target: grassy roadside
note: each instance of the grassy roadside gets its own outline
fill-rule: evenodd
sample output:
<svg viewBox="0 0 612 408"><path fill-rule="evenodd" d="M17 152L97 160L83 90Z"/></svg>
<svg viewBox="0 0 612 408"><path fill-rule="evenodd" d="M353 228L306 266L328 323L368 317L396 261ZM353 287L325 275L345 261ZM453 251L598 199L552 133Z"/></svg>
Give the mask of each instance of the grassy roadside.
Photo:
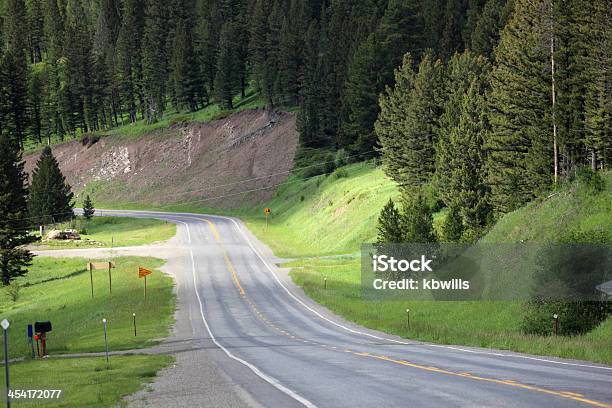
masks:
<svg viewBox="0 0 612 408"><path fill-rule="evenodd" d="M50 241L38 242L34 246L51 249L64 249L90 247L112 247L146 245L172 238L176 233L176 224L154 219L118 217L95 217L90 220L85 220L79 217L72 226L68 223L58 226L58 228L74 228L81 232L81 241Z"/></svg>
<svg viewBox="0 0 612 408"><path fill-rule="evenodd" d="M29 361L11 365L11 388L24 390L33 389L51 390L56 389L62 390L61 398L54 400L13 400L13 405L28 407L47 407L51 408L70 407L88 407L97 408L115 406L122 398L139 390L144 384L152 382L157 372L171 363L172 358L168 356L132 355L128 356L112 356L109 369L103 358L86 358L50 359L35 361ZM4 384L4 370L1 370L0 378ZM4 394L0 398L0 403L4 405Z"/></svg>
<svg viewBox="0 0 612 408"><path fill-rule="evenodd" d="M407 338L444 344L457 344L481 347L503 349L542 355L549 355L612 364L612 318L608 320L594 330L584 335L565 337L523 335L520 330L521 306L520 302L471 302L417 301L410 302L365 300L361 297L360 260L354 257L321 259L301 259L285 265L293 268L291 274L294 281L301 286L309 297L349 320L367 327ZM406 308L410 309L410 328L407 327ZM322 281L327 277L327 286L324 290Z"/></svg>
<svg viewBox="0 0 612 408"><path fill-rule="evenodd" d="M13 303L6 290L0 291L0 316L9 320L12 326L9 337L10 353L11 357L28 356L30 351L26 335L27 324L36 321L50 320L53 324L53 330L48 337L48 349L50 354L104 351L102 317L108 320L109 346L111 350L122 350L149 346L155 343L154 339L166 338L173 320L175 304L172 278L158 271L163 261L154 258L122 257L113 260L116 266L112 271L112 295L109 294L108 275L106 270L94 270L94 299L91 298L90 277L86 269L87 258L60 258L36 257L29 273L16 281L21 287L18 300ZM147 280L148 293L146 303L143 297L143 280L138 278L138 265L155 271ZM132 324L132 312L137 314L138 336L134 338Z"/></svg>
<svg viewBox="0 0 612 408"><path fill-rule="evenodd" d="M27 338L27 324L50 319L54 328L48 335L48 351L51 356L70 353L104 352L104 343L102 318L108 319L108 338L110 351L141 348L153 345L168 335L175 308L172 279L158 270L163 261L154 258L122 257L113 259L116 266L112 271L112 297L109 293L107 271L94 270L94 299L91 298L89 273L84 269L88 259L36 257L29 273L16 281L21 285L18 300L14 303L5 290L0 291L0 319L7 318L11 323L9 330L9 354L11 358L24 359L11 364L11 389L63 389L63 397L56 401L17 401L22 406L68 407L107 407L116 405L121 398L134 392L153 379L157 371L168 365L172 360L170 356L131 355L111 357L111 365L107 367L104 357L55 358L31 360L31 350ZM148 278L148 295L146 303L143 298L143 281L137 277L138 265L154 270ZM137 315L137 337L133 332L132 312ZM0 381L4 384L4 370L0 370ZM0 338L0 349L3 342Z"/></svg>

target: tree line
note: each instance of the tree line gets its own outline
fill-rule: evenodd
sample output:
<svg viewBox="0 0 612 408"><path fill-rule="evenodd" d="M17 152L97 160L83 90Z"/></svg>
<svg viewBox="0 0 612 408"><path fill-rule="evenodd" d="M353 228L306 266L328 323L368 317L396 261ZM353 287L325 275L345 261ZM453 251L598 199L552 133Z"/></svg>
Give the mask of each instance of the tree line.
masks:
<svg viewBox="0 0 612 408"><path fill-rule="evenodd" d="M449 209L442 239L450 241L472 241L481 235L499 215L512 211L575 176L584 167L594 173L609 170L612 151L612 31L609 24L612 13L612 3L606 0L556 2L552 0L515 0L508 22L500 31L497 44L488 56L470 49L455 53L448 61L427 50L419 60L407 53L400 68L396 70L394 85L386 87L379 100L380 111L374 126L374 134L378 143L385 171L411 199L428 198L431 210L443 206ZM386 231L387 220L383 225L383 239L401 239ZM382 216L396 217L390 204Z"/></svg>
<svg viewBox="0 0 612 408"><path fill-rule="evenodd" d="M498 26L505 20L505 0L236 0L1 0L0 5L0 131L10 134L21 147L27 138L41 144L46 139L105 129L142 119L153 123L169 111L195 111L213 102L231 110L237 95L243 96L252 82L269 107L299 106L302 142L305 147L343 148L358 152L369 151L373 145L372 129L378 110L377 95L393 82L393 71L408 50L418 56L425 48L433 48L438 56L445 58L472 45L487 55L491 52Z"/></svg>

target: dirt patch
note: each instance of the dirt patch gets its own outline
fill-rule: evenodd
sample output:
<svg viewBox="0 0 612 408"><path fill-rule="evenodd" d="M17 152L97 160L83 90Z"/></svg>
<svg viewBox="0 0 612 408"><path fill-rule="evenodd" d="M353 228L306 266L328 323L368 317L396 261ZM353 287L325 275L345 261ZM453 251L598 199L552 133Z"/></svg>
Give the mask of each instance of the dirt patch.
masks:
<svg viewBox="0 0 612 408"><path fill-rule="evenodd" d="M294 114L257 109L240 112L221 120L203 124L197 123L179 124L136 139L109 136L90 146L85 146L78 141L71 141L54 147L54 153L77 197L84 191L92 195L98 206L105 203L146 204L162 205L167 204L193 202L207 207L236 208L257 204L270 198L275 191L274 187L286 179L292 167L298 141ZM26 170L31 173L39 153L25 156Z"/></svg>

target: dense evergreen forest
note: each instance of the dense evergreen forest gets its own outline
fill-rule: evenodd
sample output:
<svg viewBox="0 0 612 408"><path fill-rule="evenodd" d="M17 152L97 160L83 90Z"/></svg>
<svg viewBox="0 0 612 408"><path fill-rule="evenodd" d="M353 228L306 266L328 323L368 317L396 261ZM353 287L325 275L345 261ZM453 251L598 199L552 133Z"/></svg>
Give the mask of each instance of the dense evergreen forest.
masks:
<svg viewBox="0 0 612 408"><path fill-rule="evenodd" d="M38 143L109 128L140 120L154 122L171 112L197 110L213 102L231 110L236 97L244 96L249 86L257 90L269 108L298 108L298 125L303 149L338 151L357 159L380 156L387 174L406 190L432 185L438 198L462 227L478 231L496 215L512 210L571 176L582 164L597 170L609 168L612 142L612 75L610 71L612 4L609 0L101 0L0 0L0 131L22 148L26 140Z"/></svg>

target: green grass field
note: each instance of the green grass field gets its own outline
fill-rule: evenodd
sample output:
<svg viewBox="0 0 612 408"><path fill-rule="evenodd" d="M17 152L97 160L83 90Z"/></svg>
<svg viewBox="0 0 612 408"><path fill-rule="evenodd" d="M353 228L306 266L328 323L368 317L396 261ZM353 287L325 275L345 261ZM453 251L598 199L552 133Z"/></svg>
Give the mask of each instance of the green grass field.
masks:
<svg viewBox="0 0 612 408"><path fill-rule="evenodd" d="M90 221L79 217L76 221L58 226L62 228L69 228L73 227L79 231L85 231L81 236L81 241L45 241L39 242L36 244L53 249L60 249L90 247L115 247L144 245L167 240L173 237L176 233L176 224L153 219L118 217L93 217Z"/></svg>
<svg viewBox="0 0 612 408"><path fill-rule="evenodd" d="M108 342L110 351L142 348L154 345L169 334L175 308L175 298L172 279L158 270L163 261L154 258L122 257L113 260L116 266L112 271L112 296L109 291L107 270L94 270L94 298L91 297L90 275L85 267L88 259L36 257L28 274L15 280L21 287L18 300L13 302L6 290L0 291L0 319L7 318L11 324L9 331L9 358L20 360L11 364L11 389L63 389L63 398L53 401L13 401L20 406L68 407L103 407L114 406L125 396L135 392L155 377L157 371L168 365L173 359L169 356L136 355L112 356L109 367L103 357L62 358L57 356L63 354L95 352L105 351L102 318L108 320ZM26 325L50 319L54 327L47 337L48 352L52 358L32 360ZM137 277L138 265L154 270L147 279L148 295L144 301L143 280ZM137 336L134 336L132 312L137 314ZM4 370L0 370L0 380L4 385Z"/></svg>
<svg viewBox="0 0 612 408"><path fill-rule="evenodd" d="M154 344L168 335L175 308L175 298L173 292L173 279L157 270L163 262L153 258L121 257L113 260L116 266L112 271L112 295L109 294L108 273L104 270L94 270L94 299L91 298L90 277L86 269L87 258L56 258L36 257L29 274L16 280L22 286L17 302L11 301L6 290L0 291L0 317L11 322L9 341L10 354L12 358L29 356L30 350L27 335L27 325L39 321L51 320L54 330L48 335L48 352L54 354L104 351L102 318L108 319L108 338L110 350L121 350L145 347ZM155 271L147 278L148 296L145 303L143 293L143 280L138 278L138 266L146 267ZM133 335L132 312L137 314L137 337Z"/></svg>
<svg viewBox="0 0 612 408"><path fill-rule="evenodd" d="M58 408L63 407L106 407L115 406L124 397L137 391L145 384L153 381L157 371L167 366L173 359L169 356L129 355L131 356L112 356L108 367L104 358L98 357L37 360L11 364L11 389L16 390L42 389L53 390L62 390L61 398L55 400L12 400L13 406ZM0 397L0 404L5 405L4 391ZM0 373L0 380L4 385L4 368Z"/></svg>

